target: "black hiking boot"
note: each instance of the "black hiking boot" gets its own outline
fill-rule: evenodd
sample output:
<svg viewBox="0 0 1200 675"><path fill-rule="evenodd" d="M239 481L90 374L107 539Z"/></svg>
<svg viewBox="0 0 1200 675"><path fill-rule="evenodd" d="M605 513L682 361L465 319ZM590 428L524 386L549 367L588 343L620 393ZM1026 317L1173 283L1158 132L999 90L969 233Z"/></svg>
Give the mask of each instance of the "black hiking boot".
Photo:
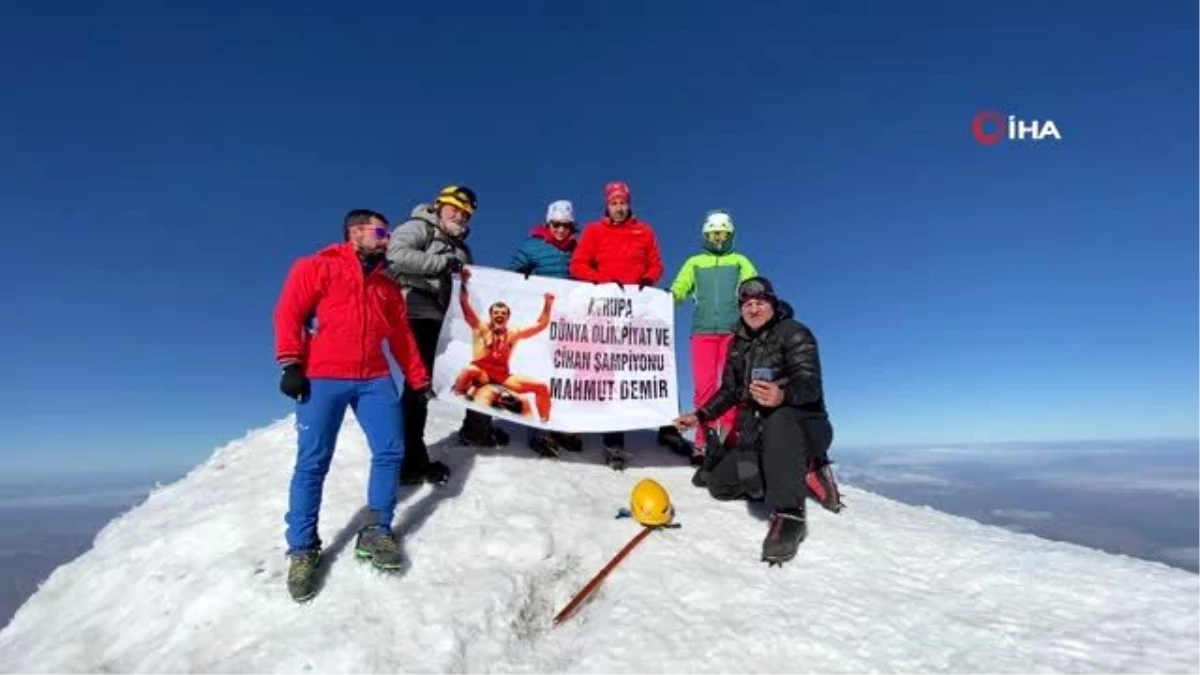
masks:
<svg viewBox="0 0 1200 675"><path fill-rule="evenodd" d="M421 465L415 465L402 466L400 474L400 484L408 486L419 485L427 482L436 485L445 484L449 480L451 473L447 465L438 461L431 461Z"/></svg>
<svg viewBox="0 0 1200 675"><path fill-rule="evenodd" d="M624 434L619 432L602 434L602 440L605 463L611 468L616 471L624 471L627 466L631 455L624 449Z"/></svg>
<svg viewBox="0 0 1200 675"><path fill-rule="evenodd" d="M812 463L806 476L805 484L809 495L824 508L834 513L840 512L844 507L837 484L829 460L817 460Z"/></svg>
<svg viewBox="0 0 1200 675"><path fill-rule="evenodd" d="M492 424L475 426L464 422L458 433L460 445L489 448L505 447L509 445L510 439L508 433Z"/></svg>
<svg viewBox="0 0 1200 675"><path fill-rule="evenodd" d="M320 549L316 548L306 551L298 552L289 556L289 566L287 576L287 585L288 591L293 600L299 603L307 602L315 596L317 591L317 573L321 559Z"/></svg>
<svg viewBox="0 0 1200 675"><path fill-rule="evenodd" d="M656 439L658 444L669 449L673 452L682 456L691 458L694 454L696 449L682 436L676 427L669 425L658 428Z"/></svg>
<svg viewBox="0 0 1200 675"><path fill-rule="evenodd" d="M555 458L559 457L562 449L558 444L552 434L540 431L535 431L529 435L528 444L529 448L542 457Z"/></svg>
<svg viewBox="0 0 1200 675"><path fill-rule="evenodd" d="M570 452L581 452L583 449L583 441L580 435L572 433L560 432L552 432L551 436L559 447Z"/></svg>
<svg viewBox="0 0 1200 675"><path fill-rule="evenodd" d="M370 560L375 568L387 572L393 572L403 569L405 560L391 530L381 525L369 525L359 531L355 549L357 557L361 560Z"/></svg>
<svg viewBox="0 0 1200 675"><path fill-rule="evenodd" d="M615 471L623 471L627 468L631 455L621 447L605 447L604 452L605 464Z"/></svg>
<svg viewBox="0 0 1200 675"><path fill-rule="evenodd" d="M785 509L777 510L769 519L769 529L762 546L762 560L773 566L779 566L795 557L798 551L799 546L806 536L807 532L805 513L804 507L799 509Z"/></svg>

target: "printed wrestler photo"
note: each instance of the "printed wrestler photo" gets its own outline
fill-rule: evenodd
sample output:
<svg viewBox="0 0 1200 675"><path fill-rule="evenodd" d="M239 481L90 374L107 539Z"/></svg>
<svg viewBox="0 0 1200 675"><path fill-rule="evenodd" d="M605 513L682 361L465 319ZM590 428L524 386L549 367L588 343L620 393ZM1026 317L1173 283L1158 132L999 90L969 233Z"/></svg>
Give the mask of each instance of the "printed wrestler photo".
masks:
<svg viewBox="0 0 1200 675"><path fill-rule="evenodd" d="M550 323L554 294L544 293L544 306L536 324L517 330L510 329L511 308L503 302L495 302L488 309L487 323L481 322L469 300L468 284L470 273L465 267L461 273L460 305L465 319L473 334L472 362L460 372L453 387L455 393L487 406L505 409L528 417L532 416L528 401L522 397L529 394L533 395L537 413L542 422L549 422L551 407L550 389L548 385L528 376L510 373L510 362L513 350L518 343L547 329Z"/></svg>

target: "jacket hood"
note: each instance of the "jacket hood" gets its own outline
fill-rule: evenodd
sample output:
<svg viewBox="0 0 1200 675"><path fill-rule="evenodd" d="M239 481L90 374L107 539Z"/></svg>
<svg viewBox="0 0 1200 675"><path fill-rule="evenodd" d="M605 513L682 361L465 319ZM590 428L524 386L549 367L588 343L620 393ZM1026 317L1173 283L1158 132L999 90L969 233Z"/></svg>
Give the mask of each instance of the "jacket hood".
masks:
<svg viewBox="0 0 1200 675"><path fill-rule="evenodd" d="M563 251L568 251L573 250L577 242L577 234L574 232L567 238L561 241L555 238L552 231L547 224L543 223L533 227L530 232L531 237L544 240L549 244Z"/></svg>
<svg viewBox="0 0 1200 675"><path fill-rule="evenodd" d="M440 219L437 214L437 210L434 204L426 203L422 203L414 207L410 213L410 219L419 219L431 225L448 236L454 237L442 228ZM462 235L457 237L459 240L465 240L470 232L469 226L464 226Z"/></svg>
<svg viewBox="0 0 1200 675"><path fill-rule="evenodd" d="M410 218L418 218L426 221L434 225L438 225L438 218L432 204L426 203L422 203L411 209Z"/></svg>

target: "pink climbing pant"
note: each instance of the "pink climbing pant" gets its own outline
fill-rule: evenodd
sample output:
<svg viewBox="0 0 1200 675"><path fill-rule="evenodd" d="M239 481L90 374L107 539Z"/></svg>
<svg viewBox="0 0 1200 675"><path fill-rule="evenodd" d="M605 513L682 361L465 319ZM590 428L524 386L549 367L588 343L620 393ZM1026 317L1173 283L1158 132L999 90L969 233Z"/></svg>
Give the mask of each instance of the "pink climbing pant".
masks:
<svg viewBox="0 0 1200 675"><path fill-rule="evenodd" d="M718 390L728 351L733 339L733 334L699 334L691 336L690 341L694 390L694 404L697 409L708 401ZM738 407L734 405L717 419L697 427L695 439L697 452L702 453L705 446L705 428L718 426L727 432L732 431Z"/></svg>

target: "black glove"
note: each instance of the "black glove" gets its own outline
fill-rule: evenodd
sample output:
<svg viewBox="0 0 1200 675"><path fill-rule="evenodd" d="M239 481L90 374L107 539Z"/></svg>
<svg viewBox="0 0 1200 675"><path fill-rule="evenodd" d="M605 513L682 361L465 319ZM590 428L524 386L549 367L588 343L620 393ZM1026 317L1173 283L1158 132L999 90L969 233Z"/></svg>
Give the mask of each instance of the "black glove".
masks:
<svg viewBox="0 0 1200 675"><path fill-rule="evenodd" d="M298 363L292 363L285 366L281 375L280 390L286 396L300 403L306 402L310 395L310 383L303 371L303 366Z"/></svg>
<svg viewBox="0 0 1200 675"><path fill-rule="evenodd" d="M638 287L639 291L644 290L648 286L653 286L653 282L647 278L642 278L638 283Z"/></svg>
<svg viewBox="0 0 1200 675"><path fill-rule="evenodd" d="M436 396L430 386L417 391L417 395L422 402L427 403L436 400Z"/></svg>
<svg viewBox="0 0 1200 675"><path fill-rule="evenodd" d="M528 266L521 269L520 271L524 276L527 281L533 273L533 266Z"/></svg>
<svg viewBox="0 0 1200 675"><path fill-rule="evenodd" d="M459 273L463 267L463 262L455 256L447 256L446 269L452 273Z"/></svg>

